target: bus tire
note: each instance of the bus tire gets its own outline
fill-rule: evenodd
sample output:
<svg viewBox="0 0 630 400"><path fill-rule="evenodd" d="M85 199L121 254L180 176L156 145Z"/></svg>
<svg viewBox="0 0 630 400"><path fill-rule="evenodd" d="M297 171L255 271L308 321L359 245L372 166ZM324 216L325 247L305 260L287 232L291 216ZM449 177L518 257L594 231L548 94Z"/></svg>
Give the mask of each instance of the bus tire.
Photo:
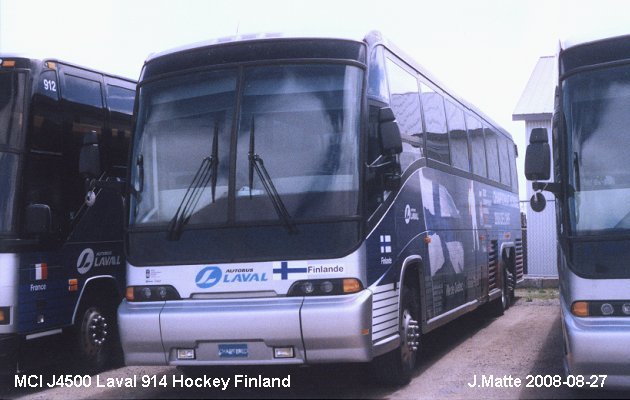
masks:
<svg viewBox="0 0 630 400"><path fill-rule="evenodd" d="M107 303L99 303L88 299L82 303L78 312L73 331L73 341L72 345L80 367L88 372L97 372L103 370L112 360L117 335L115 319L115 307Z"/></svg>
<svg viewBox="0 0 630 400"><path fill-rule="evenodd" d="M503 269L501 291L501 296L493 301L487 305L487 313L489 317L494 318L502 316L506 310L510 307L511 301L509 290L508 277L507 273L505 269Z"/></svg>
<svg viewBox="0 0 630 400"><path fill-rule="evenodd" d="M372 363L372 370L375 378L385 385L392 386L403 386L410 382L415 365L420 346L419 305L418 299L419 295L417 289L408 286L404 286L402 295L399 322L399 327L401 342L399 347L375 359Z"/></svg>

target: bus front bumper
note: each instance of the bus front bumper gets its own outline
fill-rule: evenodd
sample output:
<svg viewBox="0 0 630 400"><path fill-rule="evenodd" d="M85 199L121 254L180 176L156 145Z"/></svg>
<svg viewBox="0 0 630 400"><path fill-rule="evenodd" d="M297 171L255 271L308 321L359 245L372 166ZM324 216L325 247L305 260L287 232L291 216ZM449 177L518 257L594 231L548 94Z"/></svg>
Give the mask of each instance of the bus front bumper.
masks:
<svg viewBox="0 0 630 400"><path fill-rule="evenodd" d="M630 318L618 317L611 318L603 317L580 318L573 316L562 300L562 312L563 336L565 348L564 367L566 376L583 377L587 387L608 389L625 388L630 387Z"/></svg>
<svg viewBox="0 0 630 400"><path fill-rule="evenodd" d="M161 303L135 303L123 301L118 310L121 341L127 365L231 365L298 364L335 362L363 362L372 360L372 294L368 289L352 295L324 297L292 297L252 299L184 300ZM275 352L292 348L293 356L284 351L280 355Z"/></svg>

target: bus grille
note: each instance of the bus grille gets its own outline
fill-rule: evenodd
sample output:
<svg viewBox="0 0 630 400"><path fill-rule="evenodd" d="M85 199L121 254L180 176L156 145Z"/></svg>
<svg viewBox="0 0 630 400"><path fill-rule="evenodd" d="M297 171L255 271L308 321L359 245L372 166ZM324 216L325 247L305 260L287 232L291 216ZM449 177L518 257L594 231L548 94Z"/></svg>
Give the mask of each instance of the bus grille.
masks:
<svg viewBox="0 0 630 400"><path fill-rule="evenodd" d="M516 250L515 264L516 282L522 281L524 277L524 254L523 243L522 239L516 239L516 245L515 252Z"/></svg>
<svg viewBox="0 0 630 400"><path fill-rule="evenodd" d="M490 246L490 251L488 257L489 262L488 269L488 284L489 292L497 288L497 281L498 259L498 240L492 240Z"/></svg>
<svg viewBox="0 0 630 400"><path fill-rule="evenodd" d="M373 324L372 328L373 336L372 335L373 342L377 342L389 336L399 333L399 289L393 284L385 284L387 285L378 286L371 288L373 291Z"/></svg>

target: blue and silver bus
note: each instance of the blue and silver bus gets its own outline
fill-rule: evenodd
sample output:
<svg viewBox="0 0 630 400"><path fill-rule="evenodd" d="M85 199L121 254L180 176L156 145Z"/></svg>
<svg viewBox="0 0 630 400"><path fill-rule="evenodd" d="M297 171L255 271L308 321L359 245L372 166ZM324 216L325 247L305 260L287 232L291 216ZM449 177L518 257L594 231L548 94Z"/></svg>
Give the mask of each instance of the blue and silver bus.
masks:
<svg viewBox="0 0 630 400"><path fill-rule="evenodd" d="M630 253L630 172L626 146L630 141L627 131L630 122L630 36L563 41L558 56L557 84L552 130L553 152L550 148L547 129L532 131L526 157L526 174L537 191L532 204L538 209L544 208L543 189L554 193L556 198L558 261L564 354L564 370L567 376L583 376L587 383L595 382L598 387L630 386L630 293L630 270L628 263ZM553 169L549 166L553 154Z"/></svg>
<svg viewBox="0 0 630 400"><path fill-rule="evenodd" d="M360 41L342 39L255 37L198 44L154 55L145 62L138 87L130 165L129 221L125 232L128 288L118 311L122 344L127 365L171 365L182 366L372 362L383 381L399 384L408 382L422 342L422 335L486 303L498 315L508 306L517 280L522 279L522 247L514 144L509 134L470 104L457 97L375 31Z"/></svg>
<svg viewBox="0 0 630 400"><path fill-rule="evenodd" d="M131 132L135 82L54 59L37 59L0 54L0 200L0 373L9 373L51 357L42 348L67 348L61 344L69 344L71 355L89 369L101 368L112 353L117 339L116 310L125 290L123 240L124 210L123 191Z"/></svg>

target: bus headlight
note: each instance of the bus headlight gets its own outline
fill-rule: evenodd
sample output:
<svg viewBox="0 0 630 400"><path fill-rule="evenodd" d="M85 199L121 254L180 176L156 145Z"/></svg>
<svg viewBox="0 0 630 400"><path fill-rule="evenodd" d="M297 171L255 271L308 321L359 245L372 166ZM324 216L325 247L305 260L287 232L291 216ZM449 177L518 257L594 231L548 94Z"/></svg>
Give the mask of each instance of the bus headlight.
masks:
<svg viewBox="0 0 630 400"><path fill-rule="evenodd" d="M600 309L602 314L606 316L612 315L614 313L614 309L612 305L609 303L605 303L601 305Z"/></svg>
<svg viewBox="0 0 630 400"><path fill-rule="evenodd" d="M341 279L320 279L302 280L294 282L287 294L287 296L314 296L339 295L355 293L361 291L363 287L360 281L355 278L343 278Z"/></svg>
<svg viewBox="0 0 630 400"><path fill-rule="evenodd" d="M607 301L577 301L572 304L571 308L571 312L574 316L581 317L623 317L630 316L630 301L626 300L620 300Z"/></svg>
<svg viewBox="0 0 630 400"><path fill-rule="evenodd" d="M126 301L135 302L161 301L172 300L179 300L181 299L179 294L175 288L169 285L161 285L157 286L129 286L126 290Z"/></svg>

